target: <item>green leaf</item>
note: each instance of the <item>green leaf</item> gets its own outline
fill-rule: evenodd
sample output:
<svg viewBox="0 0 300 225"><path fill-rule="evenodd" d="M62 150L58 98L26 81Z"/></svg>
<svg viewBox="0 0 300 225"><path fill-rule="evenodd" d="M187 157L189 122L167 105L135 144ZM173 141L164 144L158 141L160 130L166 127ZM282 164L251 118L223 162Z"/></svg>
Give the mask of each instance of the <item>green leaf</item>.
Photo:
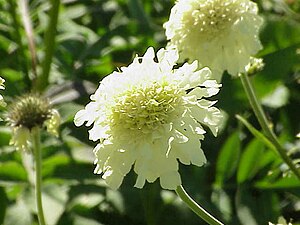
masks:
<svg viewBox="0 0 300 225"><path fill-rule="evenodd" d="M96 179L97 177L93 174L94 166L92 163L79 163L72 161L71 160L69 156L62 154L57 154L44 160L43 165L42 172L44 179L50 179L55 178L67 180L70 179L80 180L89 179Z"/></svg>
<svg viewBox="0 0 300 225"><path fill-rule="evenodd" d="M279 108L287 104L290 95L289 90L286 86L282 85L278 85L272 92L263 97L262 102L263 105L273 108Z"/></svg>
<svg viewBox="0 0 300 225"><path fill-rule="evenodd" d="M82 162L87 163L91 163L93 162L95 157L93 152L93 148L92 147L85 144L77 139L70 136L66 136L68 137L65 137L64 141L66 144L71 150L72 157L78 162L80 163Z"/></svg>
<svg viewBox="0 0 300 225"><path fill-rule="evenodd" d="M0 163L0 180L17 181L27 181L27 174L25 170L21 165L16 162L12 161L8 161L10 162L6 162Z"/></svg>
<svg viewBox="0 0 300 225"><path fill-rule="evenodd" d="M222 185L226 180L232 176L235 171L237 167L240 153L240 143L239 132L234 132L226 141L221 150L217 161L216 176L216 184L218 185Z"/></svg>
<svg viewBox="0 0 300 225"><path fill-rule="evenodd" d="M27 206L22 199L18 199L16 203L16 204L11 205L7 210L4 222L5 225L32 225L32 218L31 213Z"/></svg>
<svg viewBox="0 0 300 225"><path fill-rule="evenodd" d="M58 167L65 165L67 165L70 161L69 157L63 154L58 154L44 160L43 163L42 173L43 177L49 177L53 176L53 174Z"/></svg>
<svg viewBox="0 0 300 225"><path fill-rule="evenodd" d="M53 184L45 184L43 188L42 189L42 193L43 207L45 216L46 224L49 225L53 225L57 224L58 221L62 214L64 213L67 201L68 201L68 189L70 189L66 186L59 185L55 184L51 183ZM24 201L31 212L36 213L36 202L34 189L32 189L28 188L27 190L22 193L22 196Z"/></svg>
<svg viewBox="0 0 300 225"><path fill-rule="evenodd" d="M285 190L290 189L299 189L300 187L300 183L299 179L296 178L298 177L292 176L290 177L283 177L279 179L274 182L267 180L260 181L256 182L255 187L262 189L281 189Z"/></svg>
<svg viewBox="0 0 300 225"><path fill-rule="evenodd" d="M253 77L253 84L255 88L255 91L259 98L263 98L272 95L277 88L287 83L293 82L294 78L292 72L294 69L296 74L295 66L299 64L300 60L300 56L296 53L300 46L299 41L298 44L279 50L268 55L264 56L264 60L265 66L262 72ZM284 95L288 95L285 92Z"/></svg>
<svg viewBox="0 0 300 225"><path fill-rule="evenodd" d="M5 127L0 127L0 146L5 146L9 145L9 144L11 137L11 130Z"/></svg>
<svg viewBox="0 0 300 225"><path fill-rule="evenodd" d="M143 8L142 2L139 0L129 0L128 5L130 12L135 19L141 23L141 28L145 30L149 29L150 27L149 21L147 16Z"/></svg>
<svg viewBox="0 0 300 225"><path fill-rule="evenodd" d="M82 224L87 225L103 225L103 224L96 221L92 219L87 218L80 216L76 216L78 215L74 216L74 221L73 225L84 225Z"/></svg>
<svg viewBox="0 0 300 225"><path fill-rule="evenodd" d="M63 214L65 210L65 206L68 200L68 188L64 186L51 184L52 185L48 185L43 188L43 200L44 198L43 205L45 213L45 218L48 225L55 225L59 219L62 214Z"/></svg>
<svg viewBox="0 0 300 225"><path fill-rule="evenodd" d="M245 150L242 154L239 164L237 175L237 179L238 183L242 183L252 178L256 173L258 169L259 164L261 155L263 154L264 148L263 144L258 140L257 139L253 139L247 146Z"/></svg>

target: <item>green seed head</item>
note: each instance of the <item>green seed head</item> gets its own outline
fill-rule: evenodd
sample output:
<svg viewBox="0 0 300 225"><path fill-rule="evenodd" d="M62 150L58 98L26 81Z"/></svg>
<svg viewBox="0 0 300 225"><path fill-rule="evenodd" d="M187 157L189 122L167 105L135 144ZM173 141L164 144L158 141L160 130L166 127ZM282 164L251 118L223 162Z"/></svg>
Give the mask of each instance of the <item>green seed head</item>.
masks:
<svg viewBox="0 0 300 225"><path fill-rule="evenodd" d="M30 130L34 127L42 127L45 121L51 118L52 114L52 109L50 104L48 100L36 94L27 94L20 97L14 102L10 105L8 111L7 120L10 125L14 127L25 127Z"/></svg>

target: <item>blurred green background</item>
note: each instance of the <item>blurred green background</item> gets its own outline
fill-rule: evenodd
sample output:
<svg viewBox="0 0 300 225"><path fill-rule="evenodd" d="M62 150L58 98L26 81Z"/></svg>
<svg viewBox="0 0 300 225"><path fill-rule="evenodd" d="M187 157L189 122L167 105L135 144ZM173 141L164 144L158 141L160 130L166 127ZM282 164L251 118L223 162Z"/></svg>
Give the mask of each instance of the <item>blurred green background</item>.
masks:
<svg viewBox="0 0 300 225"><path fill-rule="evenodd" d="M59 139L43 134L43 186L44 208L48 225L162 225L205 224L181 202L174 192L161 189L159 183L148 184L141 190L133 187L136 176L133 171L127 176L119 191L113 191L107 188L99 175L93 175L94 164L93 147L97 144L88 140L87 127L74 127L73 120L75 113L89 102L89 95L94 92L102 78L119 67L128 65L136 54L143 54L150 45L157 50L167 44L162 24L167 21L174 0L61 0L56 37L56 44L52 46L54 54L45 95L51 99L62 116L62 122ZM215 97L226 118L219 136L215 139L212 134L208 133L202 145L208 160L207 164L200 168L193 166L180 166L183 184L190 195L206 209L226 224L235 225L267 225L269 221L275 223L280 215L295 224L300 224L300 181L294 177L276 153L255 137L235 118L236 114L242 115L258 129L260 128L251 110L239 79L234 79L228 75L223 76L221 92ZM261 32L261 38L264 48L258 55L263 58L266 65L263 71L251 78L268 117L272 120L274 129L282 144L296 163L300 158L300 139L295 137L300 130L300 0L261 0L257 2L265 22ZM32 155L16 151L8 144L12 133L2 120L0 126L0 225L32 225L37 224L33 184L34 180ZM25 17L21 14L23 0L0 0L0 74L5 80L6 89L1 92L8 104L17 96L31 89L30 79L35 76L28 41L23 23ZM44 36L49 22L49 11L54 0L29 0L29 17L32 23L37 62L37 75L42 69L40 63L49 50L45 46ZM1 108L2 116L5 120L5 108Z"/></svg>

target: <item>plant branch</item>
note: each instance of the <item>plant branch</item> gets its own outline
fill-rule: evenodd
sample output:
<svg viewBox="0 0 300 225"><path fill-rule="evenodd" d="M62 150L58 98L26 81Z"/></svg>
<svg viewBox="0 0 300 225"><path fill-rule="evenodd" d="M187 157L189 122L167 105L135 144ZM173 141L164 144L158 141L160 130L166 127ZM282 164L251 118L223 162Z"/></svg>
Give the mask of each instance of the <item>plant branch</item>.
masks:
<svg viewBox="0 0 300 225"><path fill-rule="evenodd" d="M46 224L45 221L42 204L42 189L41 191L42 182L41 171L42 167L41 165L42 161L40 143L40 128L36 127L37 128L33 128L32 132L33 136L33 143L35 159L35 164L36 184L36 189L35 191L36 195L37 211L39 223L40 225L44 225Z"/></svg>
<svg viewBox="0 0 300 225"><path fill-rule="evenodd" d="M32 27L31 20L29 14L28 5L28 1L26 0L19 0L19 2L21 14L22 19L25 30L26 35L28 40L29 48L31 56L32 67L33 77L34 75L33 79L36 79L37 77L37 59L36 48L34 40L34 36Z"/></svg>
<svg viewBox="0 0 300 225"><path fill-rule="evenodd" d="M177 195L188 205L190 209L194 212L201 218L209 224L212 225L223 225L223 223L219 221L210 214L193 200L187 193L184 189L182 185L180 186L178 186L176 190Z"/></svg>
<svg viewBox="0 0 300 225"><path fill-rule="evenodd" d="M42 63L42 72L40 76L38 78L35 84L35 88L39 91L43 91L47 86L49 83L49 75L51 67L52 61L53 56L55 48L55 43L56 31L58 19L59 12L60 0L51 0L51 4L52 6L49 15L50 20L49 23L48 27L45 33L44 40L45 52L44 50L45 55L43 60Z"/></svg>
<svg viewBox="0 0 300 225"><path fill-rule="evenodd" d="M242 73L240 76L243 86L249 100L257 119L258 119L259 123L261 126L265 135L273 144L275 146L278 153L284 162L288 165L291 170L298 178L300 181L300 172L292 161L287 154L285 150L281 145L278 140L278 139L272 129L258 100L251 82L247 74Z"/></svg>

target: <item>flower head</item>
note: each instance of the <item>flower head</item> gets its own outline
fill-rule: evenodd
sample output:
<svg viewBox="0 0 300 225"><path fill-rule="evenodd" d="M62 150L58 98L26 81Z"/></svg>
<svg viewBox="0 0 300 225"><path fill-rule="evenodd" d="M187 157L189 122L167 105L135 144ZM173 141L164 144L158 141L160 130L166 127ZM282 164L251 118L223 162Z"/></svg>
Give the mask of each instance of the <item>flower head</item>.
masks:
<svg viewBox="0 0 300 225"><path fill-rule="evenodd" d="M169 21L164 24L166 31L167 40L170 40L169 46L177 48L179 52L181 61L188 59L191 61L198 60L204 66L208 66L213 72L214 77L219 80L226 69L231 75L236 75L241 72L245 72L245 67L249 62L249 58L261 49L261 44L258 38L259 29L262 24L262 18L257 15L258 10L256 3L248 0L178 0L174 7L172 8Z"/></svg>
<svg viewBox="0 0 300 225"><path fill-rule="evenodd" d="M284 217L280 216L278 219L278 222L275 224L274 224L270 222L269 221L268 225L292 225L292 223L291 222L287 222Z"/></svg>
<svg viewBox="0 0 300 225"><path fill-rule="evenodd" d="M94 141L101 140L94 150L96 157L95 163L97 164L95 172L101 174L111 188L116 189L120 186L125 175L134 167L134 171L138 175L135 187L142 188L146 180L153 183L159 177L162 188L174 189L182 183L178 171L178 159L181 163L201 166L207 161L201 147L199 139L203 140L205 131L201 124L207 125L216 136L221 118L220 110L212 106L215 102L208 101L207 98L218 93L220 85L210 78L211 73L207 68L197 71L197 62L186 64L178 69L172 69L178 58L178 53L174 50L167 51L162 48L157 54L157 61L155 61L155 54L153 48L149 48L143 57L136 57L132 64L118 72L114 72L102 80L97 90L91 97L91 101L84 109L77 112L74 121L77 126L81 126L85 121L87 126L94 125L89 132L90 139Z"/></svg>
<svg viewBox="0 0 300 225"><path fill-rule="evenodd" d="M0 90L1 90L5 89L4 82L6 81L4 79L0 77ZM5 103L2 95L0 95L0 106L4 106L2 107L6 106L6 103Z"/></svg>
<svg viewBox="0 0 300 225"><path fill-rule="evenodd" d="M248 65L245 68L246 72L248 76L254 75L259 72L262 71L265 65L262 58L260 58L250 57L250 61Z"/></svg>
<svg viewBox="0 0 300 225"><path fill-rule="evenodd" d="M46 99L36 94L26 94L20 97L13 103L9 107L7 117L7 121L12 128L13 134L10 144L14 145L17 150L29 150L30 142L30 138L31 130L37 127L41 128L46 126L49 133L57 136L57 130L60 122L60 118L58 113L54 108L53 110L50 102Z"/></svg>

